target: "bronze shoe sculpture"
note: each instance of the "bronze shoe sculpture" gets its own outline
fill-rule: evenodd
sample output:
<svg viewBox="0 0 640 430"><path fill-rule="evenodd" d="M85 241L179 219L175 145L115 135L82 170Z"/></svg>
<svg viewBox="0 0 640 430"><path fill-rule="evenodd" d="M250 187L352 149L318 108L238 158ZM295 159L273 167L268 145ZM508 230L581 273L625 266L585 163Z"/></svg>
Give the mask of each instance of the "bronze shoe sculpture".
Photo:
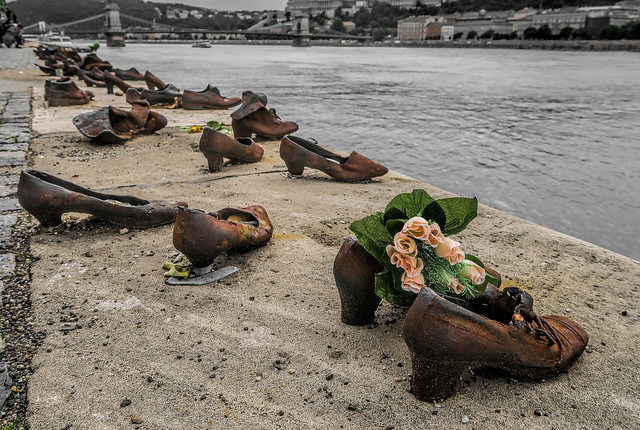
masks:
<svg viewBox="0 0 640 430"><path fill-rule="evenodd" d="M85 82L86 85L88 86L105 87L106 85L104 81L100 80L98 80L96 76L87 71L79 69L77 73L78 78Z"/></svg>
<svg viewBox="0 0 640 430"><path fill-rule="evenodd" d="M150 72L146 70L144 77L143 77L147 85L147 88L152 90L156 89L160 90L168 85L162 81L157 77Z"/></svg>
<svg viewBox="0 0 640 430"><path fill-rule="evenodd" d="M178 204L185 205L181 202L177 203L161 201L145 200L130 196L104 194L92 191L49 174L35 170L26 170L21 173L19 181L17 194L20 205L37 219L43 227L51 227L61 224L61 215L70 212L90 214L119 225L131 228L147 228L169 224L175 220Z"/></svg>
<svg viewBox="0 0 640 430"><path fill-rule="evenodd" d="M44 100L48 102L51 84L53 82L69 82L71 78L67 77L62 77L64 78L50 79L46 79L45 82L44 89L45 91L44 96Z"/></svg>
<svg viewBox="0 0 640 430"><path fill-rule="evenodd" d="M235 137L251 137L254 132L258 136L274 139L279 139L298 130L298 125L293 122L282 122L276 113L275 109L271 109L266 106L266 95L249 92L243 93L243 102L241 106L231 114L233 131Z"/></svg>
<svg viewBox="0 0 640 430"><path fill-rule="evenodd" d="M94 53L90 53L85 56L82 61L79 65L80 68L84 70L90 70L95 67L101 70L109 70L109 71L113 70L112 65L108 62L106 62L101 59Z"/></svg>
<svg viewBox="0 0 640 430"><path fill-rule="evenodd" d="M173 233L173 243L176 249L184 254L196 268L206 267L212 264L217 256L221 253L229 250L238 249L248 250L265 245L271 239L273 228L265 209L261 206L251 206L243 209L228 208L212 213L206 213L202 211L179 207Z"/></svg>
<svg viewBox="0 0 640 430"><path fill-rule="evenodd" d="M143 87L134 87L126 83L125 81L108 71L104 71L103 74L104 82L107 89L107 94L113 94L113 87L115 86L120 89L124 93L126 93L128 89L133 88L140 92L142 91Z"/></svg>
<svg viewBox="0 0 640 430"><path fill-rule="evenodd" d="M263 147L251 139L242 137L235 139L230 136L215 130L209 127L205 127L199 143L199 148L208 161L209 170L213 172L219 171L224 158L230 159L232 163L254 163L259 161L263 158L264 151Z"/></svg>
<svg viewBox="0 0 640 430"><path fill-rule="evenodd" d="M41 70L41 72L48 75L55 76L55 70L57 70L53 67L45 65L41 65L37 63L33 63Z"/></svg>
<svg viewBox="0 0 640 430"><path fill-rule="evenodd" d="M320 146L314 141L306 140L296 136L290 135L282 138L280 149L280 156L286 163L289 173L293 175L302 175L305 167L317 169L340 181L361 181L384 175L388 172L387 168L354 151L347 158L331 152Z"/></svg>
<svg viewBox="0 0 640 430"><path fill-rule="evenodd" d="M148 102L142 99L139 92L132 88L127 91L127 101L133 106L129 112L110 106L106 106L94 111L81 114L73 118L73 123L82 134L98 143L109 144L117 144L130 139L139 134L150 134L165 127L167 123L167 118L157 112L151 111Z"/></svg>
<svg viewBox="0 0 640 430"><path fill-rule="evenodd" d="M525 380L540 381L556 376L574 363L584 350L588 342L588 335L579 325L565 317L553 315L537 317L528 305L525 312L521 312L518 300L513 300L513 305L501 318L510 322L501 322L448 301L429 288L422 288L406 316L403 328L403 336L412 356L413 372L411 390L419 400L432 401L446 398L453 394L461 374L465 369L482 367L502 370L514 377ZM510 295L507 290L501 294Z"/></svg>
<svg viewBox="0 0 640 430"><path fill-rule="evenodd" d="M205 90L197 92L195 91L185 90L182 95L181 104L183 108L188 110L211 109L227 109L238 105L243 102L240 97L228 98L222 96L217 88L208 85Z"/></svg>
<svg viewBox="0 0 640 430"><path fill-rule="evenodd" d="M161 104L172 104L176 102L176 99L180 98L181 94L180 90L174 86L169 84L159 90L143 89L141 93L142 97L150 103L150 105Z"/></svg>
<svg viewBox="0 0 640 430"><path fill-rule="evenodd" d="M63 106L87 104L95 96L89 91L80 90L69 78L62 78L59 80L49 80L45 82L45 92L47 92L47 86L48 88L48 102L49 106Z"/></svg>
<svg viewBox="0 0 640 430"><path fill-rule="evenodd" d="M141 81L145 79L144 75L142 75L136 68L132 67L130 69L126 70L115 68L115 75L122 80Z"/></svg>

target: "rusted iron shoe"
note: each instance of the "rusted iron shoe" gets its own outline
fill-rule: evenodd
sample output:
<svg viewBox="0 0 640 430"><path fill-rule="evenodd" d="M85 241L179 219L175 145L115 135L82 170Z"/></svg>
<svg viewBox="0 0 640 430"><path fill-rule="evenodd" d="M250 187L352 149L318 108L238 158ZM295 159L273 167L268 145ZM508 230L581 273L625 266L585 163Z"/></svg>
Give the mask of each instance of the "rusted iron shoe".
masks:
<svg viewBox="0 0 640 430"><path fill-rule="evenodd" d="M33 63L41 70L41 72L48 75L55 76L55 70L57 70L53 67L45 65L41 65L37 63Z"/></svg>
<svg viewBox="0 0 640 430"><path fill-rule="evenodd" d="M140 81L145 80L145 76L140 73L136 68L132 67L130 69L126 70L115 68L115 75L119 78L123 80Z"/></svg>
<svg viewBox="0 0 640 430"><path fill-rule="evenodd" d="M262 94L257 94L250 92L245 92L243 95L243 102L241 106L231 114L233 131L236 138L241 137L252 137L253 132L258 136L273 139L279 139L298 130L298 125L293 122L283 122L276 113L275 109L271 109L266 106L266 97Z"/></svg>
<svg viewBox="0 0 640 430"><path fill-rule="evenodd" d="M125 81L108 71L104 71L103 74L104 82L107 89L107 94L113 94L113 87L115 86L120 89L124 93L126 93L128 89L133 88L140 92L144 89L141 87L134 87L126 83Z"/></svg>
<svg viewBox="0 0 640 430"><path fill-rule="evenodd" d="M516 378L531 381L539 381L553 377L565 370L582 354L588 342L588 335L578 324L565 317L553 315L537 317L527 305L527 312L521 313L516 301L509 309L510 314L502 315L500 319L509 319L508 324L457 305L439 296L430 288L423 288L406 315L402 333L411 353L413 367L412 392L419 400L430 401L443 399L452 395L463 370L470 368L486 367L502 370ZM499 295L510 294L502 291Z"/></svg>
<svg viewBox="0 0 640 430"><path fill-rule="evenodd" d="M261 206L251 206L243 209L228 208L212 213L206 213L202 211L179 207L173 233L173 243L176 249L184 254L196 268L208 267L220 253L231 250L250 250L264 245L271 239L273 228L265 209Z"/></svg>
<svg viewBox="0 0 640 430"><path fill-rule="evenodd" d="M69 82L71 78L67 77L62 77L64 78L52 79L46 79L45 82L44 89L45 91L44 96L44 100L48 102L51 84L53 82Z"/></svg>
<svg viewBox="0 0 640 430"><path fill-rule="evenodd" d="M165 83L157 77L150 72L146 70L144 77L144 79L147 85L147 88L152 90L156 89L160 90L168 85Z"/></svg>
<svg viewBox="0 0 640 430"><path fill-rule="evenodd" d="M182 95L181 105L185 109L190 110L213 109L227 109L239 105L242 101L240 97L227 98L222 96L217 88L208 85L206 89L200 92L185 90Z"/></svg>
<svg viewBox="0 0 640 430"><path fill-rule="evenodd" d="M62 214L71 212L90 214L119 225L130 228L147 228L169 224L175 220L178 205L185 206L183 202L176 203L163 201L144 200L131 196L104 194L92 191L49 174L35 170L26 170L21 173L17 194L20 205L37 219L43 227L52 227L60 224Z"/></svg>
<svg viewBox="0 0 640 430"><path fill-rule="evenodd" d="M95 53L90 53L85 56L82 61L79 65L80 68L84 70L90 70L95 67L99 68L101 70L107 70L112 71L113 69L112 65L108 62L104 61L98 57Z"/></svg>
<svg viewBox="0 0 640 430"><path fill-rule="evenodd" d="M167 118L157 112L151 111L147 100L131 103L129 95L132 92L139 94L134 88L127 92L128 100L133 106L129 112L110 106L106 106L94 111L81 114L73 118L73 123L82 134L98 143L107 144L118 144L130 139L139 134L150 134L165 127L167 123Z"/></svg>
<svg viewBox="0 0 640 430"><path fill-rule="evenodd" d="M361 181L385 175L388 171L386 167L354 151L347 158L331 152L320 146L315 141L307 140L289 134L281 139L280 156L284 160L290 174L295 175L302 175L305 167L317 169L340 181Z"/></svg>
<svg viewBox="0 0 640 430"><path fill-rule="evenodd" d="M208 161L209 170L213 172L220 170L224 158L230 159L231 163L254 163L259 161L263 158L264 151L263 147L250 138L239 138L235 139L230 136L213 129L209 127L205 127L199 143L199 148Z"/></svg>
<svg viewBox="0 0 640 430"><path fill-rule="evenodd" d="M175 103L177 99L181 97L181 91L173 85L169 84L161 89L157 90L143 89L141 93L142 97L150 103L150 105L161 104L171 104Z"/></svg>
<svg viewBox="0 0 640 430"><path fill-rule="evenodd" d="M78 70L77 75L80 80L84 81L87 86L103 87L107 87L104 81L98 79L96 75L90 73L90 72L83 70Z"/></svg>
<svg viewBox="0 0 640 430"><path fill-rule="evenodd" d="M80 105L87 104L95 95L89 91L80 90L69 78L62 78L58 80L49 80L45 82L45 94L48 86L48 102L49 106L59 106Z"/></svg>
<svg viewBox="0 0 640 430"><path fill-rule="evenodd" d="M343 323L350 325L364 325L374 322L375 312L381 300L374 292L374 282L375 274L383 270L382 264L369 254L355 238L348 238L340 248L334 262L333 271L341 302L341 319Z"/></svg>

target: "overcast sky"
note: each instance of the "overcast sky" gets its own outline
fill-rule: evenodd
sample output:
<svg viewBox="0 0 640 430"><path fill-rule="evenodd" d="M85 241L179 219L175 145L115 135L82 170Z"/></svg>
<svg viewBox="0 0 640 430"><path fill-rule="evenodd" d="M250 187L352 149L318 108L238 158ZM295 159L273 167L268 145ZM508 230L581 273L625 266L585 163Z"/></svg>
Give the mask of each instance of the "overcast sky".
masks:
<svg viewBox="0 0 640 430"><path fill-rule="evenodd" d="M284 9L284 8L288 0L154 0L155 2L166 3L181 3L190 5L222 10L247 10Z"/></svg>

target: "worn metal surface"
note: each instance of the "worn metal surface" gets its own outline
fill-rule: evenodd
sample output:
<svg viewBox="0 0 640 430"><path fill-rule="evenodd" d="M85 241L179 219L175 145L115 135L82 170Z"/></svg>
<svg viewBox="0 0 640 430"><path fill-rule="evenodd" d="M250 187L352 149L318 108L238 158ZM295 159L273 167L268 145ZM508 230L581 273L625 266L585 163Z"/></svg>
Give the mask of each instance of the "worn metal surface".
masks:
<svg viewBox="0 0 640 430"><path fill-rule="evenodd" d="M199 149L208 161L208 166L210 171L219 171L224 158L230 159L234 162L254 163L262 159L265 149L250 138L239 138L235 139L230 136L213 129L205 126L199 144Z"/></svg>
<svg viewBox="0 0 640 430"><path fill-rule="evenodd" d="M219 89L208 85L205 90L197 92L195 91L185 90L182 96L181 103L183 108L188 110L207 109L227 109L238 105L242 103L242 99L238 97L227 98L221 95Z"/></svg>
<svg viewBox="0 0 640 430"><path fill-rule="evenodd" d="M211 270L206 273L192 277L193 278L184 279L172 277L166 279L165 283L169 285L194 286L199 286L209 284L224 278L240 270L238 267L232 266L228 266L218 270Z"/></svg>

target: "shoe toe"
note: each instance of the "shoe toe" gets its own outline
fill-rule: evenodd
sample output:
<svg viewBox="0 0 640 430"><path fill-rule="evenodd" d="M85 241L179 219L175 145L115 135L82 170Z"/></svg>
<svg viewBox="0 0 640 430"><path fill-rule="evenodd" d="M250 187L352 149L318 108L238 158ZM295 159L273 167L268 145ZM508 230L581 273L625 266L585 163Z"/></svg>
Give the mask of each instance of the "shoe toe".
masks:
<svg viewBox="0 0 640 430"><path fill-rule="evenodd" d="M566 364L570 364L583 352L587 345L589 340L589 336L583 328L575 322L568 318L556 315L548 315L541 318L553 327L558 339L557 340L560 344L559 346L562 352L562 359Z"/></svg>

